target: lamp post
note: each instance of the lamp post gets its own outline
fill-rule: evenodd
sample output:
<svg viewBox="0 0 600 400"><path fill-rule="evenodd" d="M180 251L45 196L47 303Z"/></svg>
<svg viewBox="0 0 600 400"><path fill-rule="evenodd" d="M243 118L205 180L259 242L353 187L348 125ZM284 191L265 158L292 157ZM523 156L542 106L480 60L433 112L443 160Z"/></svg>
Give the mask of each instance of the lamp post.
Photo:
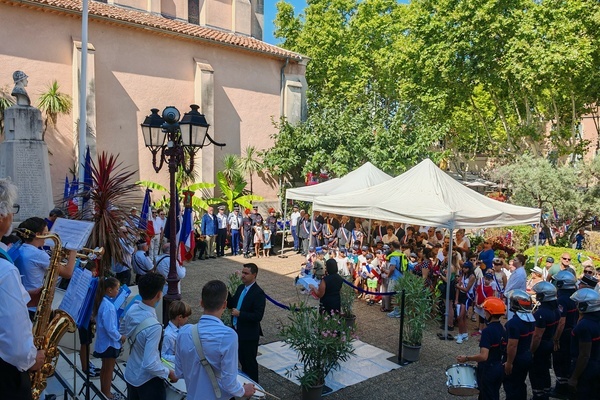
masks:
<svg viewBox="0 0 600 400"><path fill-rule="evenodd" d="M168 315L168 309L171 302L181 298L178 288L179 279L177 273L177 252L176 223L176 205L179 200L177 196L175 174L181 166L186 173L190 173L194 168L194 159L197 152L207 145L213 144L223 148L225 144L214 141L208 133L209 126L204 115L198 112L199 106L193 104L190 111L184 114L180 122L180 113L178 109L172 106L166 107L160 116L154 107L141 125L145 146L151 151L153 167L158 174L166 160L168 164L170 188L169 226L170 232L170 249L169 253L170 259L169 273L167 278L168 288L167 292L164 296L163 309L163 324L167 324L169 320Z"/></svg>

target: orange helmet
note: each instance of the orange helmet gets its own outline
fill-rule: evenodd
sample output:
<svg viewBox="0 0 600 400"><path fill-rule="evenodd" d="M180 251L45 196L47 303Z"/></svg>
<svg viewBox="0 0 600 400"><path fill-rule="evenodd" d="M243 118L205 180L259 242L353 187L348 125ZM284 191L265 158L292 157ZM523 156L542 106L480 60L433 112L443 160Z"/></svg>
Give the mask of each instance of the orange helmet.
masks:
<svg viewBox="0 0 600 400"><path fill-rule="evenodd" d="M483 309L492 315L502 315L506 313L506 307L504 303L501 299L494 297L486 299L482 305Z"/></svg>

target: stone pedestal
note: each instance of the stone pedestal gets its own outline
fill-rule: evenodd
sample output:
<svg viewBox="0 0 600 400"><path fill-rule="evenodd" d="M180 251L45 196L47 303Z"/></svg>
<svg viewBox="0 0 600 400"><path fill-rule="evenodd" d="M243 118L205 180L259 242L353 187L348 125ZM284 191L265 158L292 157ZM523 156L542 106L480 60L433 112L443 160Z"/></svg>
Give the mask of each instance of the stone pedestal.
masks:
<svg viewBox="0 0 600 400"><path fill-rule="evenodd" d="M4 140L0 145L0 178L10 177L18 189L18 203L20 207L20 212L14 216L15 222L20 222L30 217L36 216L44 218L48 216L49 212L53 207L53 200L47 144L42 140L42 119L40 110L33 107L16 105L4 110Z"/></svg>

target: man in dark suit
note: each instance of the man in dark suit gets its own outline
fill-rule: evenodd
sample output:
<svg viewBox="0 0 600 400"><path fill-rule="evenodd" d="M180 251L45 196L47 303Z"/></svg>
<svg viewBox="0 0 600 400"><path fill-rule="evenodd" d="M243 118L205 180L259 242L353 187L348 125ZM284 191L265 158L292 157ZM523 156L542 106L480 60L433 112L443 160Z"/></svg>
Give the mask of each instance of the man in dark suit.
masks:
<svg viewBox="0 0 600 400"><path fill-rule="evenodd" d="M227 301L227 307L232 309L232 324L238 335L238 356L242 371L246 374L253 380L258 383L258 364L256 360L258 349L259 337L263 335L260 323L264 315L266 299L264 291L260 288L256 282L258 268L256 264L252 263L247 263L243 265L241 279L243 283L238 287L234 296L229 295Z"/></svg>

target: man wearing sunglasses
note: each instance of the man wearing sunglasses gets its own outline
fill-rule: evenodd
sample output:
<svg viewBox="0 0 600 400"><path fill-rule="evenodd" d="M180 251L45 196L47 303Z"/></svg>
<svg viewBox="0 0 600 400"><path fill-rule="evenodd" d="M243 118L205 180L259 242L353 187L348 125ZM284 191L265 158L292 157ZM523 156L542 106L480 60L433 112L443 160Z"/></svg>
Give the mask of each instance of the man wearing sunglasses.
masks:
<svg viewBox="0 0 600 400"><path fill-rule="evenodd" d="M571 255L568 253L563 253L560 258L560 261L558 265L560 269L557 269L555 264L548 270L548 274L546 280L550 282L554 281L554 275L560 271L566 270L576 276L575 268L571 265Z"/></svg>

